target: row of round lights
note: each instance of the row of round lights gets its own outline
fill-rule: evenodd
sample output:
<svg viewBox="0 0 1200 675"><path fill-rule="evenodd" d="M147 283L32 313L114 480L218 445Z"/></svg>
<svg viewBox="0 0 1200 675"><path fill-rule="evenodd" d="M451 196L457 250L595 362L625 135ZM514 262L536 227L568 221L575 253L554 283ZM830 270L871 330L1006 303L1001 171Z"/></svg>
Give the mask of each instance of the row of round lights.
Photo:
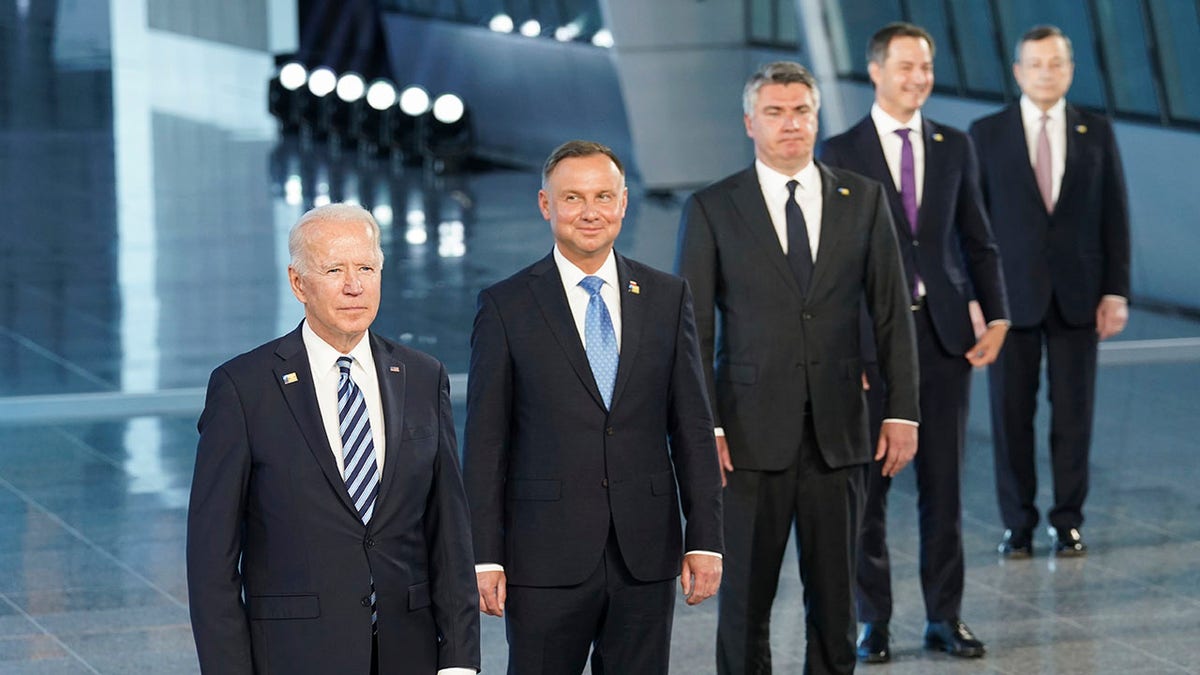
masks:
<svg viewBox="0 0 1200 675"><path fill-rule="evenodd" d="M525 37L536 37L542 34L542 24L537 19L530 19L522 23L518 28L512 18L508 14L501 13L492 17L488 25L490 30L500 33L511 33L515 30ZM580 22L574 21L554 29L554 38L561 42L570 42L575 40L581 35L583 30ZM613 48L614 42L611 31L602 28L592 35L591 42L594 46L605 48Z"/></svg>
<svg viewBox="0 0 1200 675"><path fill-rule="evenodd" d="M364 98L371 108L382 111L398 104L402 112L413 117L418 117L431 111L435 119L445 124L452 124L462 119L465 109L462 99L454 94L446 93L432 99L426 90L416 85L409 86L398 93L393 83L383 78L376 79L368 85L362 76L351 71L338 76L331 68L321 66L310 72L299 62L289 62L280 69L279 82L286 90L295 91L306 86L315 97L322 98L333 93L343 102L352 103Z"/></svg>

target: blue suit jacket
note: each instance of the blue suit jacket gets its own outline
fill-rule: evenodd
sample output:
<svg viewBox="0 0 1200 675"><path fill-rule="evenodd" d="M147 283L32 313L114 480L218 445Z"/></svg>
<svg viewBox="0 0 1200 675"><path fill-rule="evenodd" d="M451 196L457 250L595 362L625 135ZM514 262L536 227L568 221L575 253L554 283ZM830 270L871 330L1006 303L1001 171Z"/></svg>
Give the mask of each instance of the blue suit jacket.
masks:
<svg viewBox="0 0 1200 675"><path fill-rule="evenodd" d="M971 141L965 133L923 117L922 135L925 152L922 200L917 214L918 228L914 235L888 166L872 119L869 115L845 133L828 139L820 150L823 161L863 174L884 184L899 241L909 289L913 287L918 273L926 289L926 304L940 344L948 354L964 355L976 341L968 312L968 300L978 299L987 321L1010 318L1004 278L999 255L980 194L978 168Z"/></svg>
<svg viewBox="0 0 1200 675"><path fill-rule="evenodd" d="M679 575L684 549L723 552L721 517L721 482L710 415L701 368L690 292L684 280L616 255L621 301L621 348L610 412L604 408L552 254L480 293L472 339L464 452L465 481L470 504L477 562L503 564L509 584L533 586L562 586L580 583L597 567L612 525L628 570L640 581L666 580ZM686 519L686 533L680 529L680 506Z"/></svg>
<svg viewBox="0 0 1200 675"><path fill-rule="evenodd" d="M983 193L1003 259L1015 327L1038 326L1055 298L1065 320L1074 326L1094 324L1096 308L1103 294L1130 296L1130 238L1126 185L1112 127L1106 118L1066 105L1067 138L1065 168L1057 204L1051 215L1044 206L1029 157L1019 103L974 122L969 130L979 154Z"/></svg>

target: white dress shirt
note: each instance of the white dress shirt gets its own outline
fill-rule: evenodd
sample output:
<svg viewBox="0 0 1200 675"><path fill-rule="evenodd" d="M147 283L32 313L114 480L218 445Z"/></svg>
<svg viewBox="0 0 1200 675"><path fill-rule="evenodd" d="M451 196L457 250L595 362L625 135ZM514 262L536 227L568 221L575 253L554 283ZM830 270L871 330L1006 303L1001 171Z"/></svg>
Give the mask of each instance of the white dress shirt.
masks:
<svg viewBox="0 0 1200 675"><path fill-rule="evenodd" d="M314 386L322 420L338 470L344 475L344 461L338 409L338 386L341 374L335 362L342 354L319 337L305 320L301 331L314 382ZM384 418L377 374L369 340L364 336L348 355L354 358L351 368L351 376L362 392L366 403L374 444L378 475L382 476L385 453L384 448L385 431Z"/></svg>
<svg viewBox="0 0 1200 675"><path fill-rule="evenodd" d="M1060 193L1062 179L1065 171L1066 142L1067 134L1065 114L1065 99L1061 99L1045 112L1048 118L1046 129L1050 148L1051 168L1052 203L1057 203ZM1037 144L1041 128L1043 111L1023 94L1019 104L1031 166L1036 166Z"/></svg>
<svg viewBox="0 0 1200 675"><path fill-rule="evenodd" d="M760 187L770 217L785 256L789 249L786 219L786 205L789 193L787 183L795 179L799 184L796 190L796 200L803 214L809 238L810 249L814 262L817 258L820 238L822 210L823 204L821 178L815 164L811 161L797 173L791 176L780 173L765 164L760 160L756 160L755 167Z"/></svg>
<svg viewBox="0 0 1200 675"><path fill-rule="evenodd" d="M619 283L614 255L611 248L605 261L595 273L589 275L568 260L555 245L553 255L568 301L577 331L586 350L586 332L585 327L587 307L590 301L591 294L578 283L587 276L596 276L605 281L599 293L609 312L616 338L618 353L621 345L621 312Z"/></svg>

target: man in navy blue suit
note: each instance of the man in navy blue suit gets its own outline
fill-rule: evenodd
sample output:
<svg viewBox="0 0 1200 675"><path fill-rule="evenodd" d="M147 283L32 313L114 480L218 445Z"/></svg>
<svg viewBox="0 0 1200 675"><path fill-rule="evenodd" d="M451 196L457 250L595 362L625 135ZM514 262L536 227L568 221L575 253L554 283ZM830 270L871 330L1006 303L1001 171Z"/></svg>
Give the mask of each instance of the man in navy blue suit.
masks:
<svg viewBox="0 0 1200 675"><path fill-rule="evenodd" d="M379 306L383 259L379 227L369 212L353 204L330 204L308 211L290 231L288 274L292 291L305 308L304 322L292 332L235 358L213 371L202 416L188 516L187 573L192 626L202 672L215 675L472 674L480 669L480 650L466 498L461 482L446 370L435 358L389 341L369 330Z"/></svg>
<svg viewBox="0 0 1200 675"><path fill-rule="evenodd" d="M472 337L465 439L465 479L472 517L480 611L506 618L510 673L521 675L566 675L583 671L591 650L592 673L659 675L668 672L676 576L691 606L715 594L722 574L721 481L689 288L685 281L622 256L612 249L628 204L623 167L610 148L588 141L570 141L557 148L546 161L538 203L554 235L554 249L539 261L481 292Z"/></svg>
<svg viewBox="0 0 1200 675"><path fill-rule="evenodd" d="M1051 409L1050 449L1054 496L1048 517L1056 555L1081 556L1088 551L1080 532L1084 521L1083 506L1087 493L1098 342L1121 332L1127 323L1130 282L1130 238L1126 187L1112 126L1106 118L1075 108L1064 99L1074 77L1071 41L1055 26L1038 26L1025 33L1017 44L1013 72L1022 93L1021 100L999 112L976 121L969 129L979 153L983 192L1003 258L1013 312L1013 327L1004 351L989 373L998 502L1006 531L999 552L1009 558L1028 558L1033 552L1032 533L1037 523L1034 420L1044 343Z"/></svg>
<svg viewBox="0 0 1200 675"><path fill-rule="evenodd" d="M967 134L924 117L921 108L932 90L934 42L926 30L908 23L892 23L877 31L867 46L868 69L877 94L870 113L848 131L825 142L821 159L881 181L885 187L903 257L919 353L921 427L914 465L917 473L920 544L920 571L927 621L924 646L962 657L982 657L986 648L960 619L965 572L961 520L961 476L971 370L995 361L1008 331L1008 309L1000 260L979 193L977 162ZM878 663L890 660L888 624L892 614L890 567L886 538L886 499L891 479L881 461L868 466L867 494L856 574L859 620L865 623L856 652L861 662ZM873 430L879 428L887 395L872 353L864 359ZM976 299L986 321L977 340L967 303Z"/></svg>

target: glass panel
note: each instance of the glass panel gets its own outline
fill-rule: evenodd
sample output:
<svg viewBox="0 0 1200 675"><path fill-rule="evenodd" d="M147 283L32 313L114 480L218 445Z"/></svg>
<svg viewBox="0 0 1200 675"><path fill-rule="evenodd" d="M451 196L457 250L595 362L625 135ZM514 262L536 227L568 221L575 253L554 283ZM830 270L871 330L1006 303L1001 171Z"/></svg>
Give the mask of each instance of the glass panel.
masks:
<svg viewBox="0 0 1200 675"><path fill-rule="evenodd" d="M979 0L953 0L950 4L951 20L959 39L960 57L965 88L971 92L995 95L1003 95L1006 68L999 59L993 38L994 28L988 4Z"/></svg>
<svg viewBox="0 0 1200 675"><path fill-rule="evenodd" d="M1200 61L1200 16L1194 3L1180 0L1148 0L1159 54L1170 115L1173 119L1200 122L1200 78L1196 78L1196 66Z"/></svg>
<svg viewBox="0 0 1200 675"><path fill-rule="evenodd" d="M1102 109L1106 107L1097 60L1093 47L1094 42L1085 2L1046 2L1042 0L1005 0L996 4L999 11L1001 34L1006 46L1012 49L1022 34L1035 25L1050 24L1059 27L1072 42L1075 65L1074 79L1067 98L1073 102L1089 107ZM1009 77L1011 91L1015 92L1015 85Z"/></svg>
<svg viewBox="0 0 1200 675"><path fill-rule="evenodd" d="M886 24L903 19L898 0L826 0L826 10L830 20L834 41L838 71L840 75L854 75L867 77L866 57L865 55L867 43L872 35Z"/></svg>
<svg viewBox="0 0 1200 675"><path fill-rule="evenodd" d="M1158 116L1159 108L1146 40L1145 27L1139 0L1109 0L1105 2L1096 3L1097 21L1101 35L1100 45L1104 54L1113 106L1119 112Z"/></svg>
<svg viewBox="0 0 1200 675"><path fill-rule="evenodd" d="M799 45L798 22L794 0L776 0L778 4L778 22L777 41L781 46L785 45L795 47Z"/></svg>
<svg viewBox="0 0 1200 675"><path fill-rule="evenodd" d="M772 8L773 0L752 0L749 5L749 42L770 44L773 40L772 17Z"/></svg>
<svg viewBox="0 0 1200 675"><path fill-rule="evenodd" d="M908 0L909 21L926 29L934 39L935 45L934 63L935 75L935 87L956 91L959 87L959 79L952 45L950 41L947 20L945 14L943 0Z"/></svg>

